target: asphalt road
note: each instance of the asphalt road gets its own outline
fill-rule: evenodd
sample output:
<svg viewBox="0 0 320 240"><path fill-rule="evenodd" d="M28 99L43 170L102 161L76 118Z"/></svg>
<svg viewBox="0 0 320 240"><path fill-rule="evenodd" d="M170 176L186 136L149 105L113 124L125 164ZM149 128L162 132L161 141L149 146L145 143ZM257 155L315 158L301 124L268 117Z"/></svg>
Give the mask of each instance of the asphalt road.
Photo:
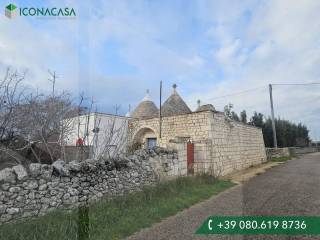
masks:
<svg viewBox="0 0 320 240"><path fill-rule="evenodd" d="M156 240L181 239L185 240L192 239L320 239L320 236L291 236L275 235L264 236L260 235L252 236L233 235L235 236L219 235L215 235L200 237L193 234L208 216L217 215L293 215L301 216L302 215L320 216L320 153L316 153L302 156L298 159L292 160L268 170L264 173L253 178L244 184L236 186L220 194L192 207L149 228L140 231L129 238L131 240Z"/></svg>

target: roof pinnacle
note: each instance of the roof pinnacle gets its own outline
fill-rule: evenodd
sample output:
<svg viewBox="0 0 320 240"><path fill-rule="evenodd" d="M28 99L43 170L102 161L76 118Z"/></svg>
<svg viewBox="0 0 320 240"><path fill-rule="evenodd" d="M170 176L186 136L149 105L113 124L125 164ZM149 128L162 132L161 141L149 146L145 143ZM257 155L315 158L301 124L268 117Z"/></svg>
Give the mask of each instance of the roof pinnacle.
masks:
<svg viewBox="0 0 320 240"><path fill-rule="evenodd" d="M172 85L173 89L173 94L174 94L178 93L176 92L177 84L174 84Z"/></svg>
<svg viewBox="0 0 320 240"><path fill-rule="evenodd" d="M147 89L146 92L146 94L142 101L151 101L151 98L149 93L150 93L149 89Z"/></svg>

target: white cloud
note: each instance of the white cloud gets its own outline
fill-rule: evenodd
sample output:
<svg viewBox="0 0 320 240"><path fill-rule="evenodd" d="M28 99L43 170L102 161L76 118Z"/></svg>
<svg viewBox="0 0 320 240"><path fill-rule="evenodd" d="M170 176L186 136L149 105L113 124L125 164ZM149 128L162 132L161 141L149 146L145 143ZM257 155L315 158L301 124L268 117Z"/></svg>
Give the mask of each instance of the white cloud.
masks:
<svg viewBox="0 0 320 240"><path fill-rule="evenodd" d="M251 111L258 110L269 116L269 100L267 84L272 83L296 83L319 82L320 76L320 50L319 46L320 32L320 23L317 16L320 10L320 1L301 1L293 3L292 1L265 1L252 11L251 19L247 26L241 30L240 36L232 31L235 23L231 22L220 26L216 28L215 37L220 39L220 47L215 51L215 55L220 63L225 75L225 80L212 86L206 94L198 93L189 96L189 102L193 103L193 99L200 97L204 101L211 102L221 108L229 102L234 103L237 111L244 109ZM311 136L319 139L319 113L314 109L318 109L320 99L315 97L319 92L320 86L303 87L299 86L275 86L274 95L276 115L299 122L300 121L308 125L311 129ZM264 84L266 89L235 96L212 100L214 97L253 88ZM251 49L245 52L245 64L237 65L239 56L236 52L241 52L241 48ZM231 19L236 15L232 12ZM228 11L225 16L228 19Z"/></svg>
<svg viewBox="0 0 320 240"><path fill-rule="evenodd" d="M48 78L49 78L48 69L58 71L60 78L57 82L60 88L69 89L73 89L77 79L77 72L78 55L74 48L70 46L71 42L67 39L62 38L64 31L68 31L68 23L63 23L63 19L53 24L48 20L38 20L49 27L45 31L32 25L29 21L18 17L10 20L2 15L0 17L0 34L1 38L0 47L0 65L3 74L4 68L9 67L22 71L27 70L27 74L26 81L31 87L46 90L50 89ZM64 24L64 28L61 28L61 24ZM77 28L74 25L73 31Z"/></svg>
<svg viewBox="0 0 320 240"><path fill-rule="evenodd" d="M241 65L245 62L246 58L246 53L244 48L243 47L240 39L235 39L234 41L229 44L227 44L216 51L215 56L219 63L225 65L223 66L234 65Z"/></svg>

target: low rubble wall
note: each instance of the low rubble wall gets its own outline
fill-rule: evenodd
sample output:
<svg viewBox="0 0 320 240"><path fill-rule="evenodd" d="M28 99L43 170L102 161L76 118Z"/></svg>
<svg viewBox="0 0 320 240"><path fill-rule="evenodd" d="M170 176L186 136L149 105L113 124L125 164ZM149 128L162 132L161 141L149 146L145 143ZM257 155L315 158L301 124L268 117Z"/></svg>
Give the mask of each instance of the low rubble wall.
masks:
<svg viewBox="0 0 320 240"><path fill-rule="evenodd" d="M73 209L78 207L98 200L104 197L109 197L121 195L125 193L141 190L146 185L151 185L156 183L162 179L171 176L178 163L178 157L176 152L172 150L167 150L159 147L151 150L137 150L133 155L112 160L97 160L89 159L82 161L73 161L66 163L60 159L51 165L33 163L26 168L21 165L3 169L0 173L0 224L11 221L23 218L43 215L50 211L57 209Z"/></svg>
<svg viewBox="0 0 320 240"><path fill-rule="evenodd" d="M286 157L290 156L289 148L266 148L266 150L267 160L271 160L273 158Z"/></svg>

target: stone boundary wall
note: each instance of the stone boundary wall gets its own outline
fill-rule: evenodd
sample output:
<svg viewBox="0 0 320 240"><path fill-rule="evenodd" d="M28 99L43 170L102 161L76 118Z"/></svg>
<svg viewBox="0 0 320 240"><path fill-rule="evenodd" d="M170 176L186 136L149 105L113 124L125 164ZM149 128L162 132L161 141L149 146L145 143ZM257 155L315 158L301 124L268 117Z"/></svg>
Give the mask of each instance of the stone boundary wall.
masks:
<svg viewBox="0 0 320 240"><path fill-rule="evenodd" d="M290 147L288 148L291 155L305 154L309 153L313 153L318 152L320 151L320 147Z"/></svg>
<svg viewBox="0 0 320 240"><path fill-rule="evenodd" d="M75 159L80 159L85 160L83 159L88 159L90 154L90 151L92 151L92 148L89 146L65 146L65 155L64 160L67 162L69 162Z"/></svg>
<svg viewBox="0 0 320 240"><path fill-rule="evenodd" d="M320 147L287 147L285 148L266 148L266 151L267 159L270 160L273 158L285 157L298 155L301 154L313 153L318 152L320 151Z"/></svg>
<svg viewBox="0 0 320 240"><path fill-rule="evenodd" d="M286 157L290 156L290 153L289 148L266 148L266 151L267 159L270 160L273 158Z"/></svg>
<svg viewBox="0 0 320 240"><path fill-rule="evenodd" d="M207 163L213 171L215 176L223 176L233 172L245 169L255 165L261 164L267 160L266 157L264 142L263 138L262 129L246 124L227 119L223 112L214 112L211 121L211 127L212 151L212 157L213 161L211 164Z"/></svg>
<svg viewBox="0 0 320 240"><path fill-rule="evenodd" d="M148 185L156 184L159 180L176 175L178 161L178 157L175 151L157 147L150 150L137 150L132 156L119 158L115 160L97 160L89 159L82 161L73 161L66 163L60 159L51 165L39 164L31 164L26 168L20 165L4 169L0 172L0 224L19 219L43 215L55 209L73 209L85 204L94 202L104 197L112 197L126 193L140 190L143 186Z"/></svg>

